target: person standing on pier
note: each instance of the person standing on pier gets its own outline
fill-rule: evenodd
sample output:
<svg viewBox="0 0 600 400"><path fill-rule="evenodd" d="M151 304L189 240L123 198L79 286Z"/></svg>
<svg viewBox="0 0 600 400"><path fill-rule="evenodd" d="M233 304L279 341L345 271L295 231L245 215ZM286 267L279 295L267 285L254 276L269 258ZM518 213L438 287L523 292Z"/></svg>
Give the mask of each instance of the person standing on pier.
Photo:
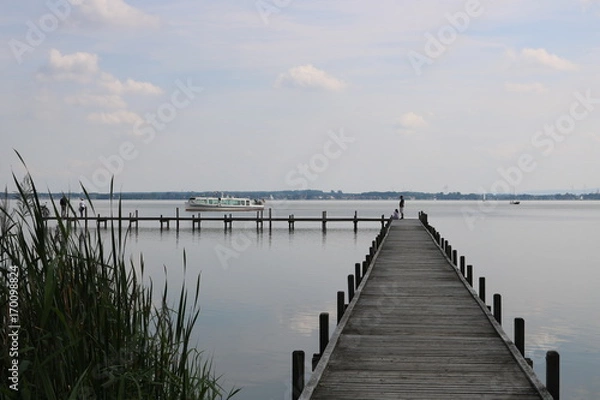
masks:
<svg viewBox="0 0 600 400"><path fill-rule="evenodd" d="M83 198L80 198L79 209L80 214L81 218L83 218L85 209L86 207L85 203Z"/></svg>
<svg viewBox="0 0 600 400"><path fill-rule="evenodd" d="M400 219L404 219L404 209L405 201L402 195L400 196L399 207L400 215Z"/></svg>
<svg viewBox="0 0 600 400"><path fill-rule="evenodd" d="M67 208L68 200L66 196L64 194L60 200L61 213L61 217L66 217L67 212Z"/></svg>

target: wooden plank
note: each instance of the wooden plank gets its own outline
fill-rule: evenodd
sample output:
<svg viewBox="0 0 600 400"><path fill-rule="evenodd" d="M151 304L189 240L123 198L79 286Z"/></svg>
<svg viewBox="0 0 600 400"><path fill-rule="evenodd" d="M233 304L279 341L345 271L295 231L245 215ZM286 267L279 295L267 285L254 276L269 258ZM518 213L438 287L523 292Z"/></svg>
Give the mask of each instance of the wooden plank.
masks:
<svg viewBox="0 0 600 400"><path fill-rule="evenodd" d="M382 246L375 256L375 261L362 282L323 354L300 399L338 399L479 399L483 398L506 399L552 399L549 394L523 359L484 305L418 221L414 220L394 221Z"/></svg>

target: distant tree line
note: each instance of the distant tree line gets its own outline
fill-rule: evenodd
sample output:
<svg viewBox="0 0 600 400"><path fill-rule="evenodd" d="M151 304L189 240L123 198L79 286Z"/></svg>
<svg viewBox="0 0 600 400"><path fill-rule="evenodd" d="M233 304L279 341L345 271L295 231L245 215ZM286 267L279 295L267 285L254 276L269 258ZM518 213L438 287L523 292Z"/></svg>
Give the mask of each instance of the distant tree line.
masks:
<svg viewBox="0 0 600 400"><path fill-rule="evenodd" d="M284 190L280 191L234 191L222 192L208 191L200 192L186 191L174 192L124 192L117 194L113 194L113 198L120 198L124 200L185 200L191 197L206 196L219 196L246 197L254 199L295 200L396 200L401 195L408 199L423 200L483 200L484 196L480 193L442 192L392 191L373 191L357 193L345 193L341 191L303 190ZM600 192L580 194L574 193L534 194L485 194L485 200L512 200L517 199L522 201L533 200L600 200ZM111 196L106 193L89 193L90 199L108 200ZM62 197L62 193L51 194L55 200ZM81 195L77 193L69 195L72 198L77 198ZM48 194L44 195L40 194L40 197L49 198Z"/></svg>

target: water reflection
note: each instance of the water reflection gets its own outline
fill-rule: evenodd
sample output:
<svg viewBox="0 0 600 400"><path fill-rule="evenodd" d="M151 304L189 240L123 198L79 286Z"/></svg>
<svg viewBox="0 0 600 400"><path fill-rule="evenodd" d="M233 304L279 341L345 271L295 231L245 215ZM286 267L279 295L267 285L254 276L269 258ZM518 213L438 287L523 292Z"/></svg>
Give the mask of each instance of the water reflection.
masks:
<svg viewBox="0 0 600 400"><path fill-rule="evenodd" d="M298 224L292 232L284 222L257 231L255 223L236 223L231 230L224 230L222 223L203 223L201 229L192 230L190 226L160 230L155 223L141 224L127 233L128 249L137 266L140 253L144 255L146 275L152 277L156 289L161 287L167 273L169 285L176 289L184 280L193 281L198 274L202 275L201 313L196 336L199 348L214 356L215 368L231 384L245 387L237 398L244 400L282 399L288 389L291 350L302 349L308 354L317 351L318 314L325 311L335 316L336 291L346 289L346 276L354 272L354 263L362 261L380 227L379 223L361 223L357 232L353 232L351 223L329 224L324 233L319 222ZM533 358L536 374L544 381L546 350L558 350L561 355L561 391L564 399L600 399L600 315L598 309L600 302L600 257L596 249L597 230L600 223L600 202L523 202L518 207L500 203L470 228L460 210L462 206L478 206L473 202L425 202L409 201L406 218L415 218L418 211L423 210L429 214L429 220L474 267L475 278L485 276L489 297L494 293L502 293L505 330L511 338L514 317L523 317L526 322L526 356ZM319 216L324 209L331 216L352 216L357 209L359 216L387 216L396 202L288 202L285 210L274 210L273 215ZM139 209L139 215L175 215L176 202L123 202L131 210ZM186 255L187 271L183 273L183 251ZM108 238L109 231L101 229L100 234Z"/></svg>

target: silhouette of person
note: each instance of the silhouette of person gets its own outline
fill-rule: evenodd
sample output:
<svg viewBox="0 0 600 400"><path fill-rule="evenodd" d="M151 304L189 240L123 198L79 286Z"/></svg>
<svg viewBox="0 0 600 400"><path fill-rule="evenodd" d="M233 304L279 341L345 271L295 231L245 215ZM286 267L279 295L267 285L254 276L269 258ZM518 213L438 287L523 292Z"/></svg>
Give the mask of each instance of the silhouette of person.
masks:
<svg viewBox="0 0 600 400"><path fill-rule="evenodd" d="M79 209L80 215L83 219L85 209L86 207L85 203L83 198L80 198Z"/></svg>
<svg viewBox="0 0 600 400"><path fill-rule="evenodd" d="M404 219L404 211L405 201L402 195L400 196L399 207L400 215L400 219Z"/></svg>
<svg viewBox="0 0 600 400"><path fill-rule="evenodd" d="M68 200L64 194L60 200L61 213L61 217L66 217L67 212L67 208Z"/></svg>

